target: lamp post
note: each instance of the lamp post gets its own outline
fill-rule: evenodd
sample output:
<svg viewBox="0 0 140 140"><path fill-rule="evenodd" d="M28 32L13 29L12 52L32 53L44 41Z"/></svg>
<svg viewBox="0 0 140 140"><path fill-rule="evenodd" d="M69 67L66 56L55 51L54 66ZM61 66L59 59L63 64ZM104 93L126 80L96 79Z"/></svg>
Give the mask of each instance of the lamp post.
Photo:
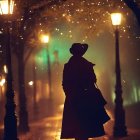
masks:
<svg viewBox="0 0 140 140"><path fill-rule="evenodd" d="M48 72L48 80L49 94L49 100L52 100L52 90L51 92L52 88L51 75L51 71L50 60L49 49L47 45L46 49L47 53L47 58ZM49 40L49 36L47 35L42 35L41 38L41 42L45 44L48 44Z"/></svg>
<svg viewBox="0 0 140 140"><path fill-rule="evenodd" d="M0 3L0 13L6 20L6 24L7 30L6 28L7 33L7 37L6 52L6 63L8 72L7 73L6 80L7 84L6 93L6 103L5 107L6 109L4 121L4 140L17 140L17 118L15 114L15 108L16 106L14 100L14 93L12 85L12 80L13 82L12 75L11 59L11 55L10 40L11 42L10 33L10 23L11 23L10 19L13 13L14 3L14 1L12 0L1 0Z"/></svg>
<svg viewBox="0 0 140 140"><path fill-rule="evenodd" d="M34 119L37 119L38 115L39 111L38 113L37 99L37 89L36 76L36 68L37 70L36 66L35 57L33 60L33 107Z"/></svg>
<svg viewBox="0 0 140 140"><path fill-rule="evenodd" d="M119 26L121 23L121 13L112 13L111 16L112 23L115 29L114 34L115 32L115 67L116 77L115 94L116 98L115 96L115 118L114 131L113 133L114 137L120 137L127 136L127 132L126 128L127 129L125 125L125 111L123 107L122 91L121 78L120 62L119 47Z"/></svg>

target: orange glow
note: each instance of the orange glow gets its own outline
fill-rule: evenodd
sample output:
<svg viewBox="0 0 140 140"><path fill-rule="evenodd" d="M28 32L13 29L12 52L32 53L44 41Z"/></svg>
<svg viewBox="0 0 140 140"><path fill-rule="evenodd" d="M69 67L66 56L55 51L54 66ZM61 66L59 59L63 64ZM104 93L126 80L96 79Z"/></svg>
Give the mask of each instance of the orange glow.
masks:
<svg viewBox="0 0 140 140"><path fill-rule="evenodd" d="M121 24L121 20L122 16L121 13L112 13L111 16L112 24L115 25L120 25Z"/></svg>
<svg viewBox="0 0 140 140"><path fill-rule="evenodd" d="M0 13L1 15L6 14L13 14L14 2L13 0L10 1L10 6L9 8L8 0L4 0L0 1Z"/></svg>
<svg viewBox="0 0 140 140"><path fill-rule="evenodd" d="M41 35L41 39L40 37L42 43L48 43L49 41L49 36L47 35Z"/></svg>

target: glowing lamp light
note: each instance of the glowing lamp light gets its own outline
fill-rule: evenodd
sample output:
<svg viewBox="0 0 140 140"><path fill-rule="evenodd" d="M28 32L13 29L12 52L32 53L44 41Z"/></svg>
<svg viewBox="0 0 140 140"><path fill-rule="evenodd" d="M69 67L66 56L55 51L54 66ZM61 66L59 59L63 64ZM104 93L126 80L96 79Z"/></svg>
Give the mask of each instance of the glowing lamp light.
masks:
<svg viewBox="0 0 140 140"><path fill-rule="evenodd" d="M121 13L112 13L111 16L112 23L115 27L116 24L116 26L121 24L121 20L122 16Z"/></svg>
<svg viewBox="0 0 140 140"><path fill-rule="evenodd" d="M6 80L4 78L0 80L0 86L3 86L5 84Z"/></svg>
<svg viewBox="0 0 140 140"><path fill-rule="evenodd" d="M8 73L8 70L6 65L4 65L3 68L5 73Z"/></svg>
<svg viewBox="0 0 140 140"><path fill-rule="evenodd" d="M47 35L41 35L41 42L44 43L48 43L49 41L49 36Z"/></svg>
<svg viewBox="0 0 140 140"><path fill-rule="evenodd" d="M31 82L28 82L29 86L31 86L35 83L33 81L29 81Z"/></svg>
<svg viewBox="0 0 140 140"><path fill-rule="evenodd" d="M13 14L14 5L14 1L12 0L0 0L0 14L3 15L9 14Z"/></svg>

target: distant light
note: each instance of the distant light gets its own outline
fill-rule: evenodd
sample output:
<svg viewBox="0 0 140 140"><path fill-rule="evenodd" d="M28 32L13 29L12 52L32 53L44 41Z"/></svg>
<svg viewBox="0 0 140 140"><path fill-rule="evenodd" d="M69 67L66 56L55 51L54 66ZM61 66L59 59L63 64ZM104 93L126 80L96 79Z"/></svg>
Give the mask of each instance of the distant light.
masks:
<svg viewBox="0 0 140 140"><path fill-rule="evenodd" d="M67 14L62 14L63 17L67 16L65 15Z"/></svg>
<svg viewBox="0 0 140 140"><path fill-rule="evenodd" d="M4 65L3 68L5 73L8 73L8 70L6 65Z"/></svg>
<svg viewBox="0 0 140 140"><path fill-rule="evenodd" d="M112 24L115 25L120 25L121 24L121 20L122 16L121 13L112 13L111 16Z"/></svg>
<svg viewBox="0 0 140 140"><path fill-rule="evenodd" d="M126 83L125 79L124 81L123 79L123 83Z"/></svg>
<svg viewBox="0 0 140 140"><path fill-rule="evenodd" d="M2 78L0 81L0 86L3 86L4 85L6 81L5 78Z"/></svg>
<svg viewBox="0 0 140 140"><path fill-rule="evenodd" d="M31 86L35 83L32 81L28 82L29 85Z"/></svg>

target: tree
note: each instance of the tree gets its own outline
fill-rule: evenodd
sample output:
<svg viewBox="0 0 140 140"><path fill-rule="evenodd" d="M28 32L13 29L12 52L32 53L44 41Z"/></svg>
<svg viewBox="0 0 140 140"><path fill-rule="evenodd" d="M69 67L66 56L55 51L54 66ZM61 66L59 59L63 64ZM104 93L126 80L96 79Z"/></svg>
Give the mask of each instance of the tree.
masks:
<svg viewBox="0 0 140 140"><path fill-rule="evenodd" d="M30 36L34 34L33 29L39 24L38 22L39 20L37 19L41 19L41 15L40 15L44 10L49 9L52 5L56 4L60 4L62 0L53 0L47 1L31 0L25 1L27 0L21 1L23 0L17 0L16 3L16 10L15 12L16 16L14 17L18 18L14 20L12 26L12 27L14 31L13 38L14 42L12 42L13 50L13 51L17 58L18 64L18 74L19 92L19 130L23 133L25 133L29 131L28 116L27 108L26 104L25 85L25 78L24 80L25 74L25 65L30 55L33 50L33 48L31 48L27 47L27 43L29 39Z"/></svg>

